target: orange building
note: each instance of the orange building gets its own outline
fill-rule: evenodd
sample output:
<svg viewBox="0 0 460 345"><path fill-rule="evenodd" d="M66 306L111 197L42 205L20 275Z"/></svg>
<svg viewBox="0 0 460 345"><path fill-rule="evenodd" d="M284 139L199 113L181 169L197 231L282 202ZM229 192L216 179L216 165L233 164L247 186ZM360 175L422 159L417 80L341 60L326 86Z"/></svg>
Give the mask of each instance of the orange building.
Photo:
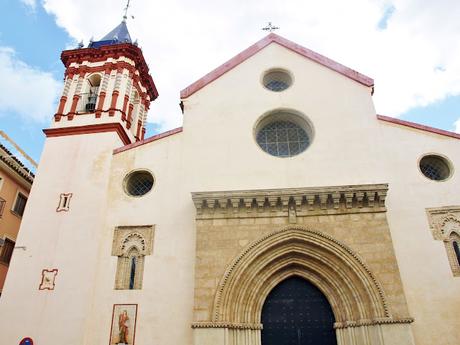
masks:
<svg viewBox="0 0 460 345"><path fill-rule="evenodd" d="M0 294L1 294L14 248L27 200L34 178L34 174L24 166L22 162L15 156L4 146L0 144Z"/></svg>

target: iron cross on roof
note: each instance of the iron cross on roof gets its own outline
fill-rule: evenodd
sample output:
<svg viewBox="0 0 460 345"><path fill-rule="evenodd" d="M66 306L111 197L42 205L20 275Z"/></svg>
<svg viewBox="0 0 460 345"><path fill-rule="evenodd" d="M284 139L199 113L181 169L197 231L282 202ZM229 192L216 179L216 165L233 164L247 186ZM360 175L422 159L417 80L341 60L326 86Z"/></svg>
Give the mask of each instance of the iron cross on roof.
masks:
<svg viewBox="0 0 460 345"><path fill-rule="evenodd" d="M262 29L262 30L272 32L276 30L281 29L279 27L275 26L274 27L270 21L267 26L263 28Z"/></svg>
<svg viewBox="0 0 460 345"><path fill-rule="evenodd" d="M124 9L123 21L126 21L128 17L128 10L130 6L130 0L127 0L127 4L125 8ZM133 15L132 18L134 18Z"/></svg>

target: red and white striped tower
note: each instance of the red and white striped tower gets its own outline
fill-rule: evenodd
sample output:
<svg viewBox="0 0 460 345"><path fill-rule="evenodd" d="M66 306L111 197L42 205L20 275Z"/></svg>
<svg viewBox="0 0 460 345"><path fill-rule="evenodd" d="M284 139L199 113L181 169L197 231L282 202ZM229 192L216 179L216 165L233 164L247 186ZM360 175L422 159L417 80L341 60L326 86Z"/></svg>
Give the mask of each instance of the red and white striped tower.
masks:
<svg viewBox="0 0 460 345"><path fill-rule="evenodd" d="M141 50L136 44L132 42L124 19L116 28L99 41L91 42L87 48L83 48L64 51L61 56L62 61L66 67L64 88L54 120L50 129L46 129L45 133L48 137L108 131L116 131L125 145L143 139L145 132L145 122L150 103L159 96Z"/></svg>

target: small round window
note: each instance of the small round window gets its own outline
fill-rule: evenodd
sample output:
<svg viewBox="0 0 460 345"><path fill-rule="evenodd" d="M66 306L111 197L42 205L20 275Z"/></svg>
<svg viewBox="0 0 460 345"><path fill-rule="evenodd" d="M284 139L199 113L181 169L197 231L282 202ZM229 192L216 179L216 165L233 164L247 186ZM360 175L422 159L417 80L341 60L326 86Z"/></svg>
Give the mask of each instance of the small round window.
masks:
<svg viewBox="0 0 460 345"><path fill-rule="evenodd" d="M420 161L419 166L422 173L428 178L432 180L439 181L443 181L449 178L451 174L451 170L449 162L444 158L440 156L436 155L428 155L423 157Z"/></svg>
<svg viewBox="0 0 460 345"><path fill-rule="evenodd" d="M256 140L261 149L271 155L278 157L291 157L299 154L307 149L311 142L312 135L312 131L311 127L303 117L287 112L279 112L268 115L260 121L256 127Z"/></svg>
<svg viewBox="0 0 460 345"><path fill-rule="evenodd" d="M128 195L133 196L142 196L149 192L152 188L154 183L154 179L151 173L147 171L143 170L141 171L135 171L131 173L126 177L125 182L125 190Z"/></svg>
<svg viewBox="0 0 460 345"><path fill-rule="evenodd" d="M285 71L281 70L273 70L266 73L263 78L263 85L268 89L275 92L280 92L290 87L292 83L292 79L289 73Z"/></svg>

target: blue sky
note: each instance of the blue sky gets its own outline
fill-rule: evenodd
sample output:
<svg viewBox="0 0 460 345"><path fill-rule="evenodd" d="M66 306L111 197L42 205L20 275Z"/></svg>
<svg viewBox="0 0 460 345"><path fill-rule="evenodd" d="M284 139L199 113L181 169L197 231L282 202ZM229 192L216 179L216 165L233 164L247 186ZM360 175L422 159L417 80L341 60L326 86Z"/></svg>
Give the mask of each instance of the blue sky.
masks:
<svg viewBox="0 0 460 345"><path fill-rule="evenodd" d="M115 10L112 16L94 26L93 32L88 32L87 23L79 27L77 17L72 18L72 9L66 10L65 3L83 7L88 5L81 1L62 0L58 3L52 0L45 1L47 10L43 7L43 3L37 0L7 0L3 5L6 10L0 22L0 71L25 73L24 79L18 79L18 84L22 81L31 85L24 95L20 96L21 89L10 90L7 97L19 102L22 106L3 104L0 96L0 127L38 162L44 141L42 129L48 127L54 113L64 71L60 58L61 50L75 46L78 37L87 41L93 34L96 39L112 29L119 22L124 1L118 0L120 9ZM180 125L180 116L177 107L179 90L251 44L265 34L252 29L255 33L237 43L237 37L231 37L227 46L209 60L204 61L209 65L197 65L196 70L187 75L190 66L178 70L176 75L171 77L176 83L166 81L160 74L157 84L161 95L165 89L169 104L153 111L162 114L156 118L150 115L147 136ZM404 109L395 113L388 113L380 110L376 100L377 112L389 116L397 116L402 119L452 131L456 130L455 122L460 119L460 94L448 88L438 86L433 92L437 95L431 99L422 94L431 90L420 90L420 102L416 94L411 98L401 99L395 109ZM383 80L381 88L377 76L366 72L373 65L369 58L362 63L347 52L342 57L340 43L336 43L337 51L329 47L335 43L330 41L328 46L322 46L312 37L296 36L295 29L285 24L287 32L280 32L280 34L314 50L319 47L319 52L328 55L326 50L331 49L332 58L375 78L376 84L376 94L385 90L390 82ZM375 17L375 36L402 24L393 24L392 19L398 12L398 8L387 2ZM178 47L168 46L164 42L152 48L146 44L152 38L145 36L143 40L146 58L150 65L159 65L167 59L161 58L161 49L179 54ZM431 71L435 77L440 76L445 79L447 65L440 54L439 61L435 71ZM142 16L129 25L131 33L142 37ZM416 89L418 85L415 79L412 84L406 82L405 87ZM213 44L213 37L209 36L205 45ZM223 22L221 31L231 29ZM221 48L221 42L217 39L215 48ZM256 13L256 9L248 8L248 13ZM26 97L31 99L27 103L20 97ZM276 24L283 23L281 16ZM365 70L359 69L361 64ZM397 84L399 80L392 80Z"/></svg>

